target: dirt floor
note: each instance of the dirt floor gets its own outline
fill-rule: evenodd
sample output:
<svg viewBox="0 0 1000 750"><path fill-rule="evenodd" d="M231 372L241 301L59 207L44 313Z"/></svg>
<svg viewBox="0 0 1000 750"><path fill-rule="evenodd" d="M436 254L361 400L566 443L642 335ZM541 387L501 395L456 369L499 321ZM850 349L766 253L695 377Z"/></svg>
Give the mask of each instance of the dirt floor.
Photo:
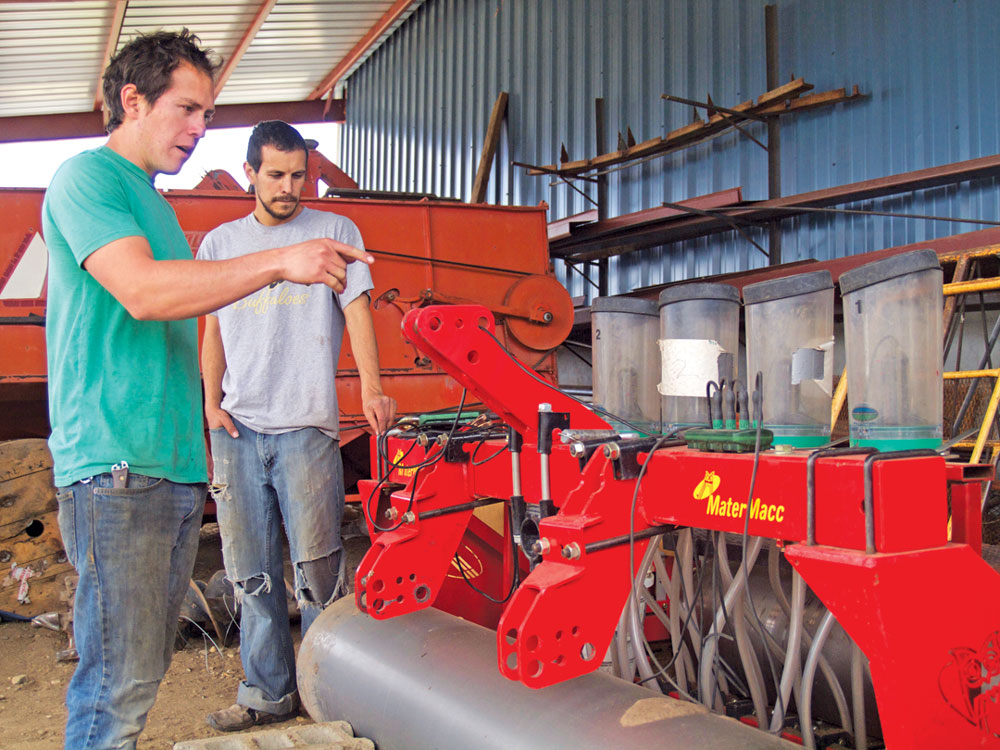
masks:
<svg viewBox="0 0 1000 750"><path fill-rule="evenodd" d="M54 654L68 644L64 634L18 622L2 622L0 626L0 748L7 750L56 750L61 747L66 713L64 702L66 689L73 672L74 664L57 662ZM138 742L138 750L168 750L178 741L218 735L205 724L204 717L210 712L233 704L242 673L236 636L219 650L193 628L185 628L185 638L180 638L170 669L160 688L156 702L149 715L146 728ZM218 525L208 524L202 528L200 547L194 577L203 580L222 567ZM345 539L348 552L348 569L353 571L368 545L367 538ZM264 727L268 729L312 721L306 717L298 717L294 721ZM293 624L293 637L297 647L300 639L298 622Z"/></svg>

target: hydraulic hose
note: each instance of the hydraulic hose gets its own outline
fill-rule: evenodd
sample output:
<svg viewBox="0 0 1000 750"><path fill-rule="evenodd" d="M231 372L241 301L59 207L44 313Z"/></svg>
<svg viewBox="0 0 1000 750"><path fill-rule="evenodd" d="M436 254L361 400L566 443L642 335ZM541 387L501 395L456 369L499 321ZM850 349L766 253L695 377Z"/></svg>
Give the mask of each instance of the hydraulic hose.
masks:
<svg viewBox="0 0 1000 750"><path fill-rule="evenodd" d="M812 690L817 664L818 656L832 627L834 621L832 612L828 610L822 619L815 635L814 641L809 651L802 677L802 698L800 704L800 723L805 747L811 750L815 750L815 739L812 727L811 704Z"/></svg>
<svg viewBox="0 0 1000 750"><path fill-rule="evenodd" d="M702 640L701 627L697 611L688 618L688 614L695 605L694 598L693 561L693 543L691 529L685 529L678 533L677 554L682 561L681 572L681 600L683 604L683 610L681 614L688 622L688 629L695 655L702 651Z"/></svg>
<svg viewBox="0 0 1000 750"><path fill-rule="evenodd" d="M855 750L867 750L868 746L863 675L863 654L857 643L852 643L851 672L851 684L854 722L853 727Z"/></svg>
<svg viewBox="0 0 1000 750"><path fill-rule="evenodd" d="M643 647L644 639L639 613L640 609L637 592L640 587L644 588L643 583L653 557L659 550L660 535L652 538L643 557L633 583L627 606L629 625L633 655L638 672L644 684L658 692L662 693L662 689L656 679L648 657ZM646 603L642 603L643 611Z"/></svg>
<svg viewBox="0 0 1000 750"><path fill-rule="evenodd" d="M687 674L693 674L693 670L688 660L689 651L683 639L680 620L682 607L680 603L681 559L675 554L672 575L668 575L662 561L659 561L658 573L668 582L667 591L668 598L671 603L669 610L669 630L671 638L671 657L674 661L675 667L676 685L680 691L687 692Z"/></svg>
<svg viewBox="0 0 1000 750"><path fill-rule="evenodd" d="M767 710L766 689L758 658L749 636L745 620L745 597L738 597L732 615L732 621L740 658L747 681L747 685L759 727L763 727L767 720ZM723 582L727 589L733 585L733 577L728 562L728 553L724 532L720 532L718 538L718 549L717 558L721 566Z"/></svg>
<svg viewBox="0 0 1000 750"><path fill-rule="evenodd" d="M793 680L799 672L801 660L802 621L803 617L806 587L804 580L797 571L793 571L793 577L791 607L788 637L783 670L779 688L780 693L769 728L769 732L776 733L782 729L791 694Z"/></svg>
<svg viewBox="0 0 1000 750"><path fill-rule="evenodd" d="M851 714L843 688L833 668L821 653L819 659L819 668L832 693L839 715L841 726L846 729L852 726L851 721ZM790 606L780 582L779 562L780 554L776 544L772 542L769 546L768 555L768 574L772 590L779 605L786 617L790 617ZM802 638L806 647L811 646L813 639L808 630L803 627ZM861 693L863 697L863 688Z"/></svg>
<svg viewBox="0 0 1000 750"><path fill-rule="evenodd" d="M706 638L701 650L700 666L699 687L702 704L712 708L715 682L713 671L713 666L718 645L718 638ZM721 633L726 618L725 613L733 608L735 601L743 596L745 585L744 565L742 561L732 584L725 593L722 604L715 613L714 626L716 633ZM747 570L752 569L763 543L763 538L755 537L747 553L746 564Z"/></svg>

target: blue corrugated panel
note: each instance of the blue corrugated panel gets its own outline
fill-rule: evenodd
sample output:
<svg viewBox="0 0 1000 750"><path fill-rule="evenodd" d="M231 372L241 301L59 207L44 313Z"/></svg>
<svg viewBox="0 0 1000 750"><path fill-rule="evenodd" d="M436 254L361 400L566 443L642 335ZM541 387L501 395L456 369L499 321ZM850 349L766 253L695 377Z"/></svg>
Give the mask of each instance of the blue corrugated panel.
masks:
<svg viewBox="0 0 1000 750"><path fill-rule="evenodd" d="M630 127L637 142L662 135L691 121L692 108L661 101L661 92L732 106L765 92L764 0L429 0L348 80L348 118L342 163L364 188L417 191L468 199L493 101L500 90L510 92L507 121L488 195L490 202L519 205L548 202L552 220L593 207L584 195L547 177L531 177L509 163L554 164L564 144L571 160L596 154L594 98L605 98L609 148ZM820 91L858 84L868 99L781 118L782 194L789 195L998 153L1000 66L996 65L1000 24L996 0L777 0L781 80L802 76ZM767 199L767 158L763 150L740 134L731 132L697 146L615 172L609 176L609 213L614 216L740 185L746 200ZM783 222L782 259L832 258L983 228L978 224L853 215L810 214ZM733 232L616 257L610 262L612 293L642 286L763 266L768 260L744 238ZM846 207L996 221L1000 212L1000 184L991 179ZM564 269L566 284L574 294L592 294L578 275ZM767 232L753 229L751 237L766 248ZM575 183L592 200L597 193L590 183ZM765 141L765 126L751 123L749 130Z"/></svg>

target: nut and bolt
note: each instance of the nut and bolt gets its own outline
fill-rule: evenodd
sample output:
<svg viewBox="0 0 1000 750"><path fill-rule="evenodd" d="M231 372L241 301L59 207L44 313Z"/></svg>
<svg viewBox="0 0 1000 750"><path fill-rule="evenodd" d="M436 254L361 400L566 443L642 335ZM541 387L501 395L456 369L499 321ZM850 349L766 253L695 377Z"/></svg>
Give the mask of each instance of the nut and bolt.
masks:
<svg viewBox="0 0 1000 750"><path fill-rule="evenodd" d="M552 412L552 407L550 403L539 403L538 408L538 412Z"/></svg>
<svg viewBox="0 0 1000 750"><path fill-rule="evenodd" d="M408 511L402 515L402 522L406 524L410 524L414 523L416 519L416 514L412 511Z"/></svg>
<svg viewBox="0 0 1000 750"><path fill-rule="evenodd" d="M448 434L439 434L435 439L438 446L444 447L448 442Z"/></svg>
<svg viewBox="0 0 1000 750"><path fill-rule="evenodd" d="M571 456L575 458L579 458L585 455L586 449L585 445L581 442L575 442L570 445L569 452Z"/></svg>
<svg viewBox="0 0 1000 750"><path fill-rule="evenodd" d="M562 549L561 553L564 558L568 560L575 560L581 557L581 548L577 542L571 542Z"/></svg>
<svg viewBox="0 0 1000 750"><path fill-rule="evenodd" d="M370 574L363 576L360 580L360 584L362 587L366 586L370 578Z"/></svg>
<svg viewBox="0 0 1000 750"><path fill-rule="evenodd" d="M615 460L619 459L621 455L621 451L620 446L616 443L612 442L604 445L603 450L604 456L610 460Z"/></svg>
<svg viewBox="0 0 1000 750"><path fill-rule="evenodd" d="M416 439L417 443L422 447L426 447L429 443L429 438L426 433L420 432Z"/></svg>
<svg viewBox="0 0 1000 750"><path fill-rule="evenodd" d="M396 508L390 507L385 511L384 515L386 519L391 521L396 519L398 516L398 512Z"/></svg>
<svg viewBox="0 0 1000 750"><path fill-rule="evenodd" d="M553 319L553 314L550 312L545 312L542 317L545 323L551 323Z"/></svg>
<svg viewBox="0 0 1000 750"><path fill-rule="evenodd" d="M551 551L551 541L543 537L536 541L532 546L532 553L537 556L541 556L547 554Z"/></svg>

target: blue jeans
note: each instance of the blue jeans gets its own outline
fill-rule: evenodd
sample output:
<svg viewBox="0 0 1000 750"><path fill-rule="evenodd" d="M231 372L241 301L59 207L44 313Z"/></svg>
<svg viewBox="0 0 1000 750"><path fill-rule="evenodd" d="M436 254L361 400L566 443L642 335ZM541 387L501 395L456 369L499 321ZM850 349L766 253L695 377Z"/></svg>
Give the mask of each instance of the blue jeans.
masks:
<svg viewBox="0 0 1000 750"><path fill-rule="evenodd" d="M66 749L134 748L172 656L180 607L187 591L195 559L206 492L205 484L183 484L131 473L125 488L113 488L111 474L102 474L57 490L59 524L67 556L80 575L74 603L74 634L80 659L68 688L66 700L68 712L65 740Z"/></svg>
<svg viewBox="0 0 1000 750"><path fill-rule="evenodd" d="M294 653L291 639L283 570L281 528L283 520L294 571L296 599L301 612L303 634L326 605L344 593L346 584L340 534L344 503L343 473L338 441L311 427L278 434L260 434L234 419L240 437L234 439L222 428L210 431L215 478L209 489L216 504L226 570L241 605L241 657L246 679L238 687L237 701L240 705L274 714L286 714L298 706Z"/></svg>

